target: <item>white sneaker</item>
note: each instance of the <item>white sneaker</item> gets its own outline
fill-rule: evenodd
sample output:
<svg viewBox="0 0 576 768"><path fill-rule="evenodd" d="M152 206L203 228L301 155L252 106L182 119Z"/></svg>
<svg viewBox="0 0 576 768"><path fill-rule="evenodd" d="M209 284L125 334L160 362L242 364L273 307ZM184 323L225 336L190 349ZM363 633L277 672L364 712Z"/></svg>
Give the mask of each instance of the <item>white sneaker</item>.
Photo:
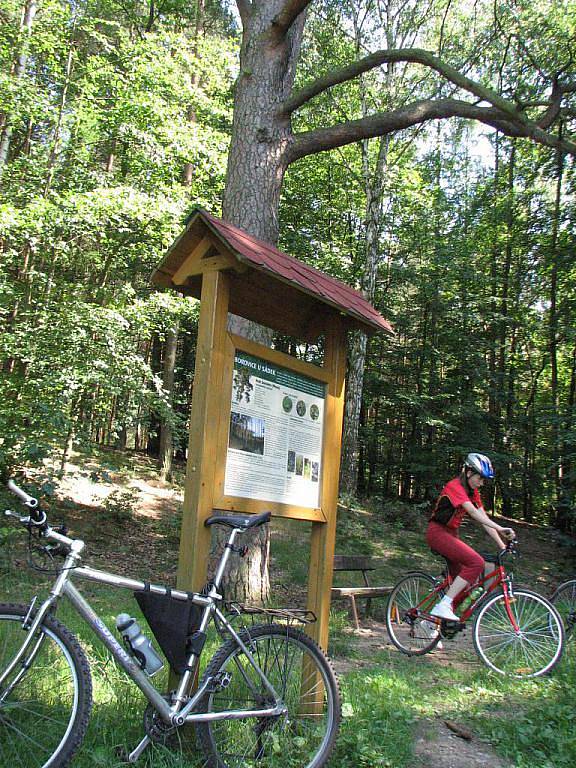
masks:
<svg viewBox="0 0 576 768"><path fill-rule="evenodd" d="M460 621L459 617L455 614L450 606L441 600L431 611L431 615L444 619L451 621L459 622Z"/></svg>

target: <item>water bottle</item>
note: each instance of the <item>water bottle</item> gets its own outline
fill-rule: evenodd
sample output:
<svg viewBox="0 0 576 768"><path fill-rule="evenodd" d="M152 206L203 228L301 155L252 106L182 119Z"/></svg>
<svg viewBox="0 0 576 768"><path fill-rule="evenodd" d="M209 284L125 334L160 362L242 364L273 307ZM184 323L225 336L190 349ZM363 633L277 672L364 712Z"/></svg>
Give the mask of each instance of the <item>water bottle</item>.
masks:
<svg viewBox="0 0 576 768"><path fill-rule="evenodd" d="M482 586L476 586L470 593L471 602L473 603L474 602L483 594L484 590Z"/></svg>
<svg viewBox="0 0 576 768"><path fill-rule="evenodd" d="M480 586L476 586L467 594L460 604L460 610L466 610L471 607L484 591L484 589Z"/></svg>
<svg viewBox="0 0 576 768"><path fill-rule="evenodd" d="M116 627L121 634L126 644L142 669L150 676L154 675L157 672L163 667L163 661L153 647L150 640L143 634L141 629L135 619L125 613L120 613L116 619Z"/></svg>

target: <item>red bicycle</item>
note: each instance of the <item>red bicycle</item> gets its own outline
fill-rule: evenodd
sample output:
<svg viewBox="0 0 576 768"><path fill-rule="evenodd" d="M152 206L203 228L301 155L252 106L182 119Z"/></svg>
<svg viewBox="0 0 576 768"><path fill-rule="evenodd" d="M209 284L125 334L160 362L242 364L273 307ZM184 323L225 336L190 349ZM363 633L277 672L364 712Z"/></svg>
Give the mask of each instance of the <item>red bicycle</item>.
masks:
<svg viewBox="0 0 576 768"><path fill-rule="evenodd" d="M399 650L408 655L423 655L433 650L443 638L451 639L465 628L467 620L474 616L473 639L475 649L482 661L491 669L500 674L519 678L536 677L549 672L561 659L564 643L564 630L562 620L558 612L548 600L537 593L523 587L514 587L512 573L506 571L504 560L515 555L517 541L512 541L500 554L484 556L485 561L494 564L494 569L460 594L454 609L460 621L452 622L431 615L431 610L453 582L447 568L438 579L421 571L407 573L393 588L387 604L386 623L390 639Z"/></svg>

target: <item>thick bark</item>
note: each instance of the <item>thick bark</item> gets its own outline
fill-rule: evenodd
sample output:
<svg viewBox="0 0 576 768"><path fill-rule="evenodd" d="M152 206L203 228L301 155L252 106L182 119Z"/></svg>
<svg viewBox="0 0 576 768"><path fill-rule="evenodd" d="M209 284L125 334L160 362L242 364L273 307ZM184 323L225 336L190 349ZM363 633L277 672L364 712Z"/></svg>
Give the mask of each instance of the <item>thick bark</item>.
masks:
<svg viewBox="0 0 576 768"><path fill-rule="evenodd" d="M264 241L275 244L278 238L278 210L281 187L287 165L286 151L291 135L289 119L277 116L278 107L289 95L294 82L295 68L299 53L305 19L302 13L308 2L271 0L238 3L244 27L240 63L240 73L236 84L232 141L228 161L227 180L223 203L223 217ZM250 557L236 560L236 569L227 574L224 589L227 596L251 602L265 602L269 595L268 556L270 541L269 526L261 526L255 533ZM230 325L235 332L269 345L273 334L257 327L241 318L233 317ZM217 546L222 543L216 532Z"/></svg>
<svg viewBox="0 0 576 768"><path fill-rule="evenodd" d="M278 210L281 187L287 166L287 150L292 137L289 116L279 114L281 103L289 97L293 85L296 65L299 54L305 18L303 14L287 26L287 19L292 18L296 6L306 7L307 3L291 3L284 0L263 0L259 2L246 3L242 17L244 26L240 62L240 73L236 84L232 140L229 154L226 186L223 203L223 216L228 220L267 242L275 244L278 238ZM278 29L274 23L279 16L284 20Z"/></svg>

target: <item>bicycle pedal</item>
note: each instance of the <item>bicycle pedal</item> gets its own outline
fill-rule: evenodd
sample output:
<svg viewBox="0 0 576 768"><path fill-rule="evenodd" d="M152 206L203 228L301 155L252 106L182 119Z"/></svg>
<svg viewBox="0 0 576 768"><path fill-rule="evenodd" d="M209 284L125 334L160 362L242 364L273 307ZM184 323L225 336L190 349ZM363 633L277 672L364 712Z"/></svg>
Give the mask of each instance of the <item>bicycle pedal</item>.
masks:
<svg viewBox="0 0 576 768"><path fill-rule="evenodd" d="M207 690L212 693L217 692L226 688L230 685L232 678L232 674L229 672L220 672L211 680L208 686Z"/></svg>
<svg viewBox="0 0 576 768"><path fill-rule="evenodd" d="M454 638L457 634L465 629L466 625L464 622L457 622L442 620L440 629L442 637L449 639Z"/></svg>

